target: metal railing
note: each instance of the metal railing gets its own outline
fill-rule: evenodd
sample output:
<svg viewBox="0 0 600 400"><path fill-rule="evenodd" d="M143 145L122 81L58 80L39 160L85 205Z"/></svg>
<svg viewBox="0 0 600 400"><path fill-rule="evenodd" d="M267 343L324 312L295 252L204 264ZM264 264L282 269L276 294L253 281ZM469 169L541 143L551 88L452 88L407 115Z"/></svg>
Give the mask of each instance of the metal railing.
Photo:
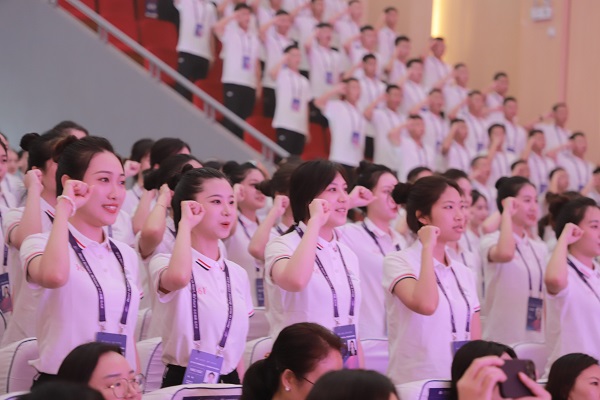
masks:
<svg viewBox="0 0 600 400"><path fill-rule="evenodd" d="M163 61L115 26L79 0L64 0L96 24L98 36L103 42L108 43L109 34L132 49L131 50L148 63L148 71L151 77L159 81L162 73L171 78L180 85L202 100L204 106L203 111L207 118L216 123L216 113L218 112L256 139L261 145L261 153L266 161L272 162L275 155L284 158L288 157L289 153L272 141L262 133L235 114L208 94L199 88ZM58 6L56 0L49 0L51 4Z"/></svg>

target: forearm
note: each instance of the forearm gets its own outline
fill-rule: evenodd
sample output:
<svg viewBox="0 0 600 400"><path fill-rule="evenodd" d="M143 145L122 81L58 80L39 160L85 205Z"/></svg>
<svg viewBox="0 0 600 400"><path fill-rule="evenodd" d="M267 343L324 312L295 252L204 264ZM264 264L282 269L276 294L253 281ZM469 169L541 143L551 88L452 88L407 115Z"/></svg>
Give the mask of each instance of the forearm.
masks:
<svg viewBox="0 0 600 400"><path fill-rule="evenodd" d="M162 242L166 227L166 219L167 207L161 203L157 202L153 209L148 216L140 232L140 238L139 245L140 255L145 258L152 254L161 242Z"/></svg>
<svg viewBox="0 0 600 400"><path fill-rule="evenodd" d="M248 248L248 252L256 259L261 261L265 260L264 254L266 246L270 238L271 229L274 227L277 222L277 216L276 214L269 212L266 217L259 225L257 229L251 239Z"/></svg>
<svg viewBox="0 0 600 400"><path fill-rule="evenodd" d="M561 236L557 242L556 246L551 256L546 269L544 279L548 293L554 295L559 293L566 288L568 281L568 269L567 265L568 247L565 239Z"/></svg>
<svg viewBox="0 0 600 400"><path fill-rule="evenodd" d="M498 243L490 250L489 259L493 262L508 262L514 258L516 248L516 244L512 227L513 222L510 213L504 212L502 215L500 226L500 233Z"/></svg>
<svg viewBox="0 0 600 400"><path fill-rule="evenodd" d="M421 267L419 277L416 282L415 288L413 292L413 300L415 304L419 304L424 312L428 315L434 313L439 301L439 296L434 268L433 249L423 245L421 256Z"/></svg>
<svg viewBox="0 0 600 400"><path fill-rule="evenodd" d="M160 277L160 283L159 287L166 292L169 292L182 289L190 282L192 271L192 259L191 230L183 219L179 224L178 231L175 242L172 255L167 269L163 271Z"/></svg>
<svg viewBox="0 0 600 400"><path fill-rule="evenodd" d="M17 226L11 231L8 242L16 248L20 249L22 243L28 236L42 232L41 213L40 193L30 193L27 197L26 202L21 220Z"/></svg>
<svg viewBox="0 0 600 400"><path fill-rule="evenodd" d="M134 215L132 219L132 225L134 234L137 234L142 228L151 210L151 203L155 196L155 191L148 191L144 190L142 194Z"/></svg>

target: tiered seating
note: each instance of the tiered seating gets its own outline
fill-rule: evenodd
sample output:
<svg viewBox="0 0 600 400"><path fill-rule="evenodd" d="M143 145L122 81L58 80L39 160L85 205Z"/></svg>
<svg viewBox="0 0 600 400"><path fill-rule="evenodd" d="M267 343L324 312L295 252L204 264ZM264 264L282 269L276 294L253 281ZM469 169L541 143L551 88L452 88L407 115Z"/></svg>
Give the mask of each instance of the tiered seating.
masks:
<svg viewBox="0 0 600 400"><path fill-rule="evenodd" d="M275 141L275 129L271 126L272 122L272 119L265 117L261 115L253 115L246 119L246 122L252 126L272 140ZM261 150L261 146L260 142L248 133L244 132L244 141L250 146L259 151Z"/></svg>
<svg viewBox="0 0 600 400"><path fill-rule="evenodd" d="M20 391L29 390L34 377L37 375L37 371L28 362L39 357L37 342L36 338L27 338L0 349L0 393L8 393Z"/></svg>
<svg viewBox="0 0 600 400"><path fill-rule="evenodd" d="M309 160L319 158L327 159L329 154L330 142L330 133L328 129L324 129L321 125L314 123L310 123L309 127L310 137L311 137L310 142L306 143L304 151L302 155L302 160Z"/></svg>
<svg viewBox="0 0 600 400"><path fill-rule="evenodd" d="M137 28L135 9L133 0L98 0L98 13L134 40L138 41L138 26ZM129 47L114 37L109 36L109 43L113 44L118 49L133 57L134 53Z"/></svg>
<svg viewBox="0 0 600 400"><path fill-rule="evenodd" d="M86 16L78 10L72 6L65 0L58 0L58 5L88 26L94 30L97 26ZM92 10L97 11L97 7L96 0L80 0Z"/></svg>
<svg viewBox="0 0 600 400"><path fill-rule="evenodd" d="M177 69L177 53L175 49L177 42L177 34L175 26L168 22L145 18L138 22L140 44L150 51L175 70ZM171 86L175 84L174 80L168 76L163 74L161 78L163 82ZM144 66L149 70L149 64L145 59Z"/></svg>

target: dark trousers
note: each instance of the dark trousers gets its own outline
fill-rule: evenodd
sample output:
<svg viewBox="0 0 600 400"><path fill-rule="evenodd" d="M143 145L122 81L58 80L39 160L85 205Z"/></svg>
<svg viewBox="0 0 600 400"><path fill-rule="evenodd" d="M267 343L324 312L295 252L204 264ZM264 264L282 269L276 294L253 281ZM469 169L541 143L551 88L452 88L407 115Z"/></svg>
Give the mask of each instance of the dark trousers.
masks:
<svg viewBox="0 0 600 400"><path fill-rule="evenodd" d="M256 90L250 87L235 84L225 83L224 86L224 105L238 116L244 120L252 114L255 105L256 95ZM238 137L243 138L243 129L239 127L234 123L228 119L224 119L223 125Z"/></svg>
<svg viewBox="0 0 600 400"><path fill-rule="evenodd" d="M320 125L325 129L329 127L329 124L327 118L322 114L321 110L314 105L314 101L312 99L309 104L309 121L313 123L316 123Z"/></svg>
<svg viewBox="0 0 600 400"><path fill-rule="evenodd" d="M364 158L370 161L372 161L374 156L374 138L369 136L366 136L364 154Z"/></svg>
<svg viewBox="0 0 600 400"><path fill-rule="evenodd" d="M303 152L306 140L306 136L300 133L286 129L282 128L276 128L276 143L281 147L287 151L292 155L300 156Z"/></svg>
<svg viewBox="0 0 600 400"><path fill-rule="evenodd" d="M46 383L53 382L57 381L57 375L48 374L44 373L39 373L39 375L34 379L32 384L31 389L33 389L37 387Z"/></svg>
<svg viewBox="0 0 600 400"><path fill-rule="evenodd" d="M161 388L163 388L180 385L182 385L185 374L186 367L176 365L168 364L165 370L163 377ZM241 382L237 370L235 370L228 374L220 376L219 383L237 384L241 384Z"/></svg>
<svg viewBox="0 0 600 400"><path fill-rule="evenodd" d="M273 118L275 113L276 101L276 94L275 89L264 87L262 96L263 100L263 116L269 118Z"/></svg>
<svg viewBox="0 0 600 400"><path fill-rule="evenodd" d="M178 52L178 72L193 83L198 80L207 78L209 69L209 60L205 58L184 52ZM192 93L181 85L177 84L174 89L189 101L192 101Z"/></svg>

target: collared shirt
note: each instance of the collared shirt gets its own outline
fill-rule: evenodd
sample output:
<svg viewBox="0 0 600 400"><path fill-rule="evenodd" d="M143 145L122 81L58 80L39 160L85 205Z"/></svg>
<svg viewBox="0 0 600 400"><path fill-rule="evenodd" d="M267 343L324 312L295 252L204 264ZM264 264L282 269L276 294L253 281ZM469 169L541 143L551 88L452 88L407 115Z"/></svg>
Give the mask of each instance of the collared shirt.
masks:
<svg viewBox="0 0 600 400"><path fill-rule="evenodd" d="M396 147L390 140L388 135L393 129L405 122L404 116L395 111L394 111L387 107L384 108L374 110L372 120L371 122L374 128L375 136L374 163L385 165L397 172L399 168L399 162Z"/></svg>
<svg viewBox="0 0 600 400"><path fill-rule="evenodd" d="M407 135L403 137L400 147L396 148L398 152L398 157L400 158L398 175L399 181L406 181L408 173L413 169L417 167L429 167L432 171L436 169L434 164L435 158L434 150L425 144L419 146L419 144L407 134Z"/></svg>
<svg viewBox="0 0 600 400"><path fill-rule="evenodd" d="M274 118L272 124L274 128L282 128L296 132L305 135L308 133L309 103L312 97L308 79L299 73L286 68L280 70L276 83L276 105Z"/></svg>
<svg viewBox="0 0 600 400"><path fill-rule="evenodd" d="M429 90L433 88L435 84L444 78L451 72L451 68L448 64L434 56L427 56L424 61L423 78L423 82L426 89Z"/></svg>
<svg viewBox="0 0 600 400"><path fill-rule="evenodd" d="M403 101L401 107L402 113L408 114L411 109L417 104L423 101L427 96L425 91L421 85L414 82L409 79L404 82L403 89Z"/></svg>
<svg viewBox="0 0 600 400"><path fill-rule="evenodd" d="M573 191L581 191L587 184L591 178L595 167L589 162L570 153L565 152L558 155L557 160L557 164L565 169L569 177L569 185L568 190Z"/></svg>
<svg viewBox="0 0 600 400"><path fill-rule="evenodd" d="M227 26L222 38L223 48L222 52L223 64L222 82L255 88L257 83L256 72L257 61L260 54L260 43L256 32L251 29L244 31L234 20L233 23Z"/></svg>
<svg viewBox="0 0 600 400"><path fill-rule="evenodd" d="M210 61L214 59L210 43L212 35L212 28L217 21L217 11L212 2L205 0L180 0L174 3L179 12L179 37L176 50L179 52L184 52L204 58ZM200 29L200 35L197 34L197 29Z"/></svg>
<svg viewBox="0 0 600 400"><path fill-rule="evenodd" d="M126 211L132 218L136 210L142 195L143 190L136 182L126 193L126 197L120 210Z"/></svg>
<svg viewBox="0 0 600 400"><path fill-rule="evenodd" d="M326 105L323 114L328 119L331 135L331 139L329 160L351 166L357 167L363 158L364 147L366 134L367 122L361 112L353 105L346 101L338 100L329 100Z"/></svg>
<svg viewBox="0 0 600 400"><path fill-rule="evenodd" d="M468 174L471 169L471 162L473 158L472 154L468 148L459 144L457 141L453 141L450 146L448 152L445 157L446 165L445 170L453 168L461 170Z"/></svg>
<svg viewBox="0 0 600 400"><path fill-rule="evenodd" d="M556 167L554 161L550 158L536 153L532 151L529 156L528 161L530 172L529 180L535 185L538 191L538 194L544 194L548 190L549 184L549 173Z"/></svg>
<svg viewBox="0 0 600 400"><path fill-rule="evenodd" d="M310 75L309 75L312 93L314 99L319 97L331 89L340 82L340 76L343 71L342 58L341 54L335 50L321 46L315 41L310 48L308 56L310 67Z"/></svg>

